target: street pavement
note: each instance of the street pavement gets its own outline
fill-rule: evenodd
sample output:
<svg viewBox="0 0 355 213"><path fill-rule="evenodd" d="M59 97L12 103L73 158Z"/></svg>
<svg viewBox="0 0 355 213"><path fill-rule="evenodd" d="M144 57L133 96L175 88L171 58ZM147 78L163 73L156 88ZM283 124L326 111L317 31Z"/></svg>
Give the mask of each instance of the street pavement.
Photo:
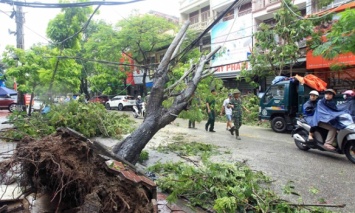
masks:
<svg viewBox="0 0 355 213"><path fill-rule="evenodd" d="M294 187L296 192L300 194L304 204L317 204L324 201L328 204L346 204L346 208L329 208L337 212L355 212L355 204L354 200L355 196L354 188L355 184L354 171L355 165L348 161L345 155L341 155L312 150L306 152L298 149L295 144L291 136L290 132L282 134L274 132L268 128L245 126L241 127L240 132L242 140L236 140L226 129L225 123L216 123L215 127L216 133L205 132L204 127L205 121L196 125L197 129L187 129L188 121L178 119L172 124L167 126L156 134L152 140L157 139L164 141L169 141L175 135L180 135L191 141L213 144L222 147L222 149L231 153L220 156L214 156L213 160L232 163L238 161L246 161L249 166L254 170L263 172L273 180L273 189L283 198L294 203L300 202L300 196L283 194L283 187L291 181ZM171 154L164 157L156 157L153 152L152 161L147 164L154 164L154 162L161 162L168 161L173 158Z"/></svg>
<svg viewBox="0 0 355 213"><path fill-rule="evenodd" d="M325 200L329 204L346 204L346 208L331 208L337 212L355 212L355 195L354 188L355 184L354 171L355 165L348 161L345 155L340 155L313 150L305 152L298 149L295 145L290 133L286 133L282 134L273 132L271 129L259 127L242 126L240 130L242 140L236 140L226 129L225 123L221 123L217 122L215 126L216 133L205 132L204 127L205 122L195 124L198 129L191 129L187 128L188 121L180 119L176 119L178 120L159 131L147 145L148 149L156 145L157 141L170 141L174 135L181 135L190 141L214 144L229 152L214 158L219 161L232 163L236 161L246 161L249 166L254 170L263 172L273 180L273 189L286 199L296 203L300 201L299 196L289 195L282 195L282 189L290 180L295 187L295 191L301 195L303 203L308 204L315 204ZM150 159L148 165L158 161L161 162L172 158L171 154L165 157L161 154L156 156L150 153ZM15 146L7 145L0 141L0 152ZM5 120L4 115L6 113L0 110L0 124ZM108 140L106 145L111 146L118 141ZM143 119L135 119L140 123ZM0 128L4 128L3 123Z"/></svg>

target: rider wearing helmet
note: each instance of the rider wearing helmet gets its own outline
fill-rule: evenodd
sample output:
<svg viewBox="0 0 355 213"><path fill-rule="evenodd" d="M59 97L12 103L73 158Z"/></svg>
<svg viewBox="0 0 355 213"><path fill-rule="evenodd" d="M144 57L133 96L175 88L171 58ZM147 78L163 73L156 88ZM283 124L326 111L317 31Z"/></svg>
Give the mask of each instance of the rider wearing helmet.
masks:
<svg viewBox="0 0 355 213"><path fill-rule="evenodd" d="M354 99L355 95L355 92L352 90L346 90L346 91L341 94L343 94L343 98L346 100L349 100Z"/></svg>
<svg viewBox="0 0 355 213"><path fill-rule="evenodd" d="M138 112L141 113L142 106L143 102L140 95L137 97L136 103L137 109L138 107Z"/></svg>
<svg viewBox="0 0 355 213"><path fill-rule="evenodd" d="M354 121L355 119L355 92L352 90L346 90L346 91L342 93L345 101L345 103L338 105L338 108L342 110L344 110L349 113L350 113Z"/></svg>
<svg viewBox="0 0 355 213"><path fill-rule="evenodd" d="M315 114L314 113L317 105L317 100L319 96L319 95L318 91L314 90L313 90L309 93L310 97L309 99L303 106L303 114L305 115L305 119L309 124L309 120L314 118L311 117ZM313 141L313 133L315 132L316 126L312 126L310 130L309 136L308 137L308 141Z"/></svg>

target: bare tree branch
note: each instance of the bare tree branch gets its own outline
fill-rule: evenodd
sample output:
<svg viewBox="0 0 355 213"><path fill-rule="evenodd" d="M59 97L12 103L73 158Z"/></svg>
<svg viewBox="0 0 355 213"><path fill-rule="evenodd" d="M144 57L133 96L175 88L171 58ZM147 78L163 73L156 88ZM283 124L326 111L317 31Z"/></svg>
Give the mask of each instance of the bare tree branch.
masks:
<svg viewBox="0 0 355 213"><path fill-rule="evenodd" d="M189 21L186 21L179 32L172 42L164 56L161 62L158 67L157 72L157 76L161 76L163 74L164 70L163 68L167 68L170 62L172 54L174 53L176 48L177 48L180 41L185 34L187 30L190 23Z"/></svg>
<svg viewBox="0 0 355 213"><path fill-rule="evenodd" d="M193 65L189 70L185 71L185 72L181 78L172 85L165 89L164 88L164 92L167 92L172 90L179 84L190 74L195 70L196 66L197 65Z"/></svg>
<svg viewBox="0 0 355 213"><path fill-rule="evenodd" d="M185 32L179 43L174 52L171 58L175 58L175 57L177 54L186 36L186 32Z"/></svg>

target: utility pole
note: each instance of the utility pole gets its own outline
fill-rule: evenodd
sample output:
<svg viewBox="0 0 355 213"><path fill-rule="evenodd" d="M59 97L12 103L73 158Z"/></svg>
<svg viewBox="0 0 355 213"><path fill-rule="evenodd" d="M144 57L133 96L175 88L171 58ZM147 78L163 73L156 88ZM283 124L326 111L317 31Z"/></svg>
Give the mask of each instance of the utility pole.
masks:
<svg viewBox="0 0 355 213"><path fill-rule="evenodd" d="M16 28L17 44L17 48L24 49L24 37L23 28L24 20L24 16L22 8L22 6L15 6L17 7L16 10Z"/></svg>
<svg viewBox="0 0 355 213"><path fill-rule="evenodd" d="M16 31L17 43L16 47L22 49L24 49L24 34L23 30L24 18L24 12L23 14L22 6L16 6ZM24 98L24 94L20 91L18 91L18 100L19 108L22 110L26 110L25 102Z"/></svg>

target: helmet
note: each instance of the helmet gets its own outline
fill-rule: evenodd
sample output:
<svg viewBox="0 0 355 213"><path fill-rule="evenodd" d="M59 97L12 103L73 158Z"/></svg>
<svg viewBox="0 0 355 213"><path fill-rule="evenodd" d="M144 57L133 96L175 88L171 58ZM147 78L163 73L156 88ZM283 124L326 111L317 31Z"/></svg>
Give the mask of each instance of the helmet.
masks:
<svg viewBox="0 0 355 213"><path fill-rule="evenodd" d="M318 91L314 90L313 90L308 94L310 95L314 95L319 96L319 95Z"/></svg>
<svg viewBox="0 0 355 213"><path fill-rule="evenodd" d="M327 89L326 88L325 93L332 93L333 95L337 95L336 94L335 90L331 89Z"/></svg>
<svg viewBox="0 0 355 213"><path fill-rule="evenodd" d="M231 97L233 95L230 93L229 92L228 97Z"/></svg>
<svg viewBox="0 0 355 213"><path fill-rule="evenodd" d="M342 94L353 97L355 96L355 92L352 90L346 90L346 91L342 93Z"/></svg>
<svg viewBox="0 0 355 213"><path fill-rule="evenodd" d="M142 97L140 95L136 98L140 99Z"/></svg>
<svg viewBox="0 0 355 213"><path fill-rule="evenodd" d="M240 94L241 93L237 88L234 92L233 90L233 94Z"/></svg>
<svg viewBox="0 0 355 213"><path fill-rule="evenodd" d="M346 91L341 94L343 94L343 98L346 99L351 99L355 96L355 92L352 90L346 90Z"/></svg>

